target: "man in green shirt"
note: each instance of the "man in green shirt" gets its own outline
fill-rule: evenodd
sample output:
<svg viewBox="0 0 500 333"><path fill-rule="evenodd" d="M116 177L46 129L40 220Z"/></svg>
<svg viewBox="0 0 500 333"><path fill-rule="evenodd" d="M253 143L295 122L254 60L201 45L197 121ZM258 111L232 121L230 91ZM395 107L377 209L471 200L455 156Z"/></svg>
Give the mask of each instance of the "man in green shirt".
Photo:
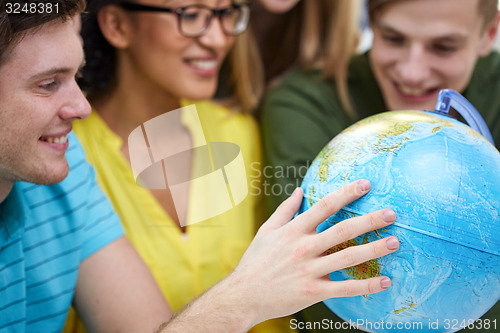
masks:
<svg viewBox="0 0 500 333"><path fill-rule="evenodd" d="M433 110L440 89L449 88L459 91L476 107L486 122L498 149L500 142L500 54L491 51L496 36L499 19L496 0L368 0L371 25L374 35L372 49L367 53L353 57L348 70L348 86L351 105L357 117L350 117L345 106L341 102L333 79L324 77L320 70L292 73L264 99L261 119L265 159L269 165L265 169L264 192L273 209L300 183L312 161L323 147L335 136L355 121L383 111L408 109L421 110ZM311 317L311 311L303 311L304 320L321 321L323 316L332 316L320 304L324 312ZM500 319L500 308L498 304L482 318ZM313 311L317 314L322 310L317 308Z"/></svg>

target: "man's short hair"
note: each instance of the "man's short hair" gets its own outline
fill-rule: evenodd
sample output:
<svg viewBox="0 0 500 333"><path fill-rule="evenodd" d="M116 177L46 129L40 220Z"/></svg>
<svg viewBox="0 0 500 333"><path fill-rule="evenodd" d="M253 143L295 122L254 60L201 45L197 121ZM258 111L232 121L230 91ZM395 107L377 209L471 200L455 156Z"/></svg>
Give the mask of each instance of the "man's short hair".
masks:
<svg viewBox="0 0 500 333"><path fill-rule="evenodd" d="M498 0L479 0L478 7L479 13L484 19L483 28L486 28L495 18L497 14L498 8ZM399 2L406 1L411 1L409 0L368 0L368 10L370 21L373 23L376 19L379 12L387 5Z"/></svg>
<svg viewBox="0 0 500 333"><path fill-rule="evenodd" d="M64 21L85 10L85 0L0 0L0 66L5 62L10 52L21 39L28 34L32 33L45 24L55 20L59 20ZM30 11L30 5L37 4L36 10ZM46 10L47 6L50 6L51 10Z"/></svg>

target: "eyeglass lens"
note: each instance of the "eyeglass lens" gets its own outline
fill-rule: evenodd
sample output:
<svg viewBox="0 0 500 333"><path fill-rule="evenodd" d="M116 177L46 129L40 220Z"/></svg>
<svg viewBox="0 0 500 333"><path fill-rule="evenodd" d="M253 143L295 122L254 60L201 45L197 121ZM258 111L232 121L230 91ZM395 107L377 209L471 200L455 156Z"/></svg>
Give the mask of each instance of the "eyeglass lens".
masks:
<svg viewBox="0 0 500 333"><path fill-rule="evenodd" d="M213 16L212 10L208 8L194 6L192 7L186 7L184 11L180 15L180 28L183 34L190 36L196 36L204 33L211 23ZM248 23L249 15L248 7L242 6L236 6L225 9L220 15L220 18L223 29L225 33L234 35L243 32L246 28Z"/></svg>

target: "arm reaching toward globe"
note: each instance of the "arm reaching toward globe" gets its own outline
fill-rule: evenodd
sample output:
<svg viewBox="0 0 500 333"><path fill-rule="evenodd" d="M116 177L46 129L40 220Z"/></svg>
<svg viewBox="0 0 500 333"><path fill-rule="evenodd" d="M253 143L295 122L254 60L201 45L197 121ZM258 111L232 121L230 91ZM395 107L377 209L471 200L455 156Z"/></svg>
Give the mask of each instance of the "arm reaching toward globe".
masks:
<svg viewBox="0 0 500 333"><path fill-rule="evenodd" d="M370 184L367 180L358 180L326 196L310 209L297 217L293 218L300 206L303 194L301 189L296 189L292 196L283 202L269 219L260 229L238 265L231 274L181 310L172 320L161 327L159 332L197 332L201 330L205 332L245 332L258 323L266 320L291 314L313 304L329 298L355 296L376 293L388 288L391 283L390 278L382 276L364 280L331 281L328 276L330 272L353 266L388 254L397 250L399 243L395 237L390 237L366 244L348 248L338 252L326 255L325 251L335 245L340 244L366 232L386 227L394 222L396 218L395 213L388 208L340 222L320 234L316 233L316 227L327 218L349 203L369 192Z"/></svg>

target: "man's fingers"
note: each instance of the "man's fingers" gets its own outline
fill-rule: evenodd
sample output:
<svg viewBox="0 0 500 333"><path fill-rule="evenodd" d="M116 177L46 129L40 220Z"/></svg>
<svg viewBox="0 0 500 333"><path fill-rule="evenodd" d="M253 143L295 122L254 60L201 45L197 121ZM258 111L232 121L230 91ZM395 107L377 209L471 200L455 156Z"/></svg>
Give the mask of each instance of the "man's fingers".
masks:
<svg viewBox="0 0 500 333"><path fill-rule="evenodd" d="M347 185L338 190L327 195L320 200L308 210L299 216L298 219L305 220L300 222L307 231L313 231L319 224L349 203L359 198L368 192L370 188L370 183L366 180L358 180Z"/></svg>
<svg viewBox="0 0 500 333"><path fill-rule="evenodd" d="M372 294L377 293L386 289L391 286L391 280L385 276L380 277L376 277L363 280L330 281L326 281L323 283L329 283L329 285L325 286L326 290L324 294L326 298L341 297L348 297Z"/></svg>
<svg viewBox="0 0 500 333"><path fill-rule="evenodd" d="M390 209L384 209L378 211L369 213L364 215L348 219L337 223L333 226L317 235L317 241L318 254L323 252L336 245L343 243L367 232L386 227L396 221L396 213Z"/></svg>
<svg viewBox="0 0 500 333"><path fill-rule="evenodd" d="M366 244L348 247L342 250L325 256L319 259L315 265L317 268L316 273L320 276L328 275L331 272L359 265L364 265L367 267L358 267L363 271L368 271L371 264L367 261L378 258L396 251L399 247L399 240L395 237L392 236Z"/></svg>
<svg viewBox="0 0 500 333"><path fill-rule="evenodd" d="M290 197L283 201L263 226L265 226L266 230L273 230L278 228L288 223L293 217L297 212L302 202L303 197L303 193L302 189L298 187L294 191Z"/></svg>

